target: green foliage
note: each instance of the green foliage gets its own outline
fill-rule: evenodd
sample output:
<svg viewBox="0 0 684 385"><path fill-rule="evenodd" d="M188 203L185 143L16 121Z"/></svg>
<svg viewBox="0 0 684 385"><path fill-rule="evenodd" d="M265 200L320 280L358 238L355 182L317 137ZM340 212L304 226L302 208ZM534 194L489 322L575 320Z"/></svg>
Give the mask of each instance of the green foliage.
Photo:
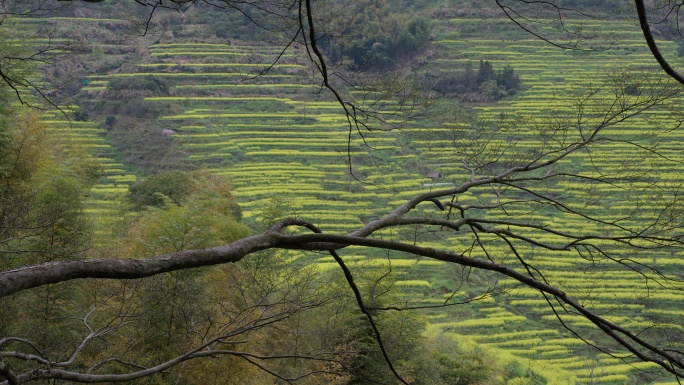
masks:
<svg viewBox="0 0 684 385"><path fill-rule="evenodd" d="M102 44L98 43L93 43L92 48L92 55L97 58L102 58L104 55L104 50Z"/></svg>
<svg viewBox="0 0 684 385"><path fill-rule="evenodd" d="M354 355L349 356L345 365L352 369L352 375L347 384L365 384L369 382L393 383L396 379L389 369L377 343L375 334L366 317L360 311L354 298L348 289L344 289L346 282L338 280L338 292L346 292L346 305L342 313L330 319L331 332L337 334L340 338L336 343L355 351ZM427 322L420 313L414 312L371 310L372 316L379 330L386 350L398 372L406 378L419 378L427 361L422 360L421 353L424 340L423 333ZM393 284L395 277L390 274L385 274L384 269L365 269L356 273L356 282L364 298L364 302L367 307L381 307L390 305L398 301L398 290Z"/></svg>
<svg viewBox="0 0 684 385"><path fill-rule="evenodd" d="M110 90L118 91L125 90L140 90L149 91L155 95L169 95L169 86L167 82L161 78L153 75L148 75L141 78L139 77L117 77L113 78L109 81L108 88Z"/></svg>
<svg viewBox="0 0 684 385"><path fill-rule="evenodd" d="M429 41L431 26L429 19L417 16L411 17L397 11L389 0L364 0L346 3L351 16L347 18L341 18L335 21L336 25L325 27L337 31L333 34L339 37L327 38L321 41L329 55L334 62L342 62L349 58L353 64L353 68L360 70L384 70L392 68L399 60L407 58L423 49Z"/></svg>
<svg viewBox="0 0 684 385"><path fill-rule="evenodd" d="M28 96L19 94L20 91L24 91L31 86L28 78L34 74L35 64L41 60L42 56L32 52L31 48L25 44L24 36L20 35L21 28L17 28L16 22L10 18L3 18L0 30L0 65L3 75L0 79L0 115L8 115L13 111L14 98L19 97L23 100Z"/></svg>
<svg viewBox="0 0 684 385"><path fill-rule="evenodd" d="M87 111L79 109L77 109L72 112L75 121L84 122L88 121L89 117L89 113Z"/></svg>
<svg viewBox="0 0 684 385"><path fill-rule="evenodd" d="M482 381L492 369L487 367L479 356L475 355L461 357L449 354L440 354L436 359L439 365L439 377L441 381L446 384L459 385L470 385Z"/></svg>
<svg viewBox="0 0 684 385"><path fill-rule="evenodd" d="M238 221L241 214L230 193L230 185L226 179L203 171L188 172L171 171L157 174L132 185L126 198L136 213L126 220L127 231L120 236L126 245L118 251L130 257L140 258L192 249L207 248L229 243L248 235L250 231ZM188 331L189 323L207 333L213 328L232 327L228 322L230 302L241 300L226 292L219 284L228 278L217 273L217 269L197 269L180 271L158 276L135 283L134 295L125 301L135 305L138 316L127 330L131 337L141 341L142 350L130 353L136 361L152 365L157 365L176 356L181 351L198 342L196 333ZM182 378L193 375L183 370L179 373L169 371L170 378Z"/></svg>
<svg viewBox="0 0 684 385"><path fill-rule="evenodd" d="M451 96L455 95L470 101L494 101L516 93L521 87L520 78L511 65L507 65L496 71L490 61L480 60L477 72L473 68L472 63L467 63L463 71L459 72L439 70L435 72L422 74L419 78L427 87L445 96Z"/></svg>
<svg viewBox="0 0 684 385"><path fill-rule="evenodd" d="M17 107L10 113L0 114L0 125L2 129L2 148L0 152L0 269L4 270L20 266L60 260L71 260L84 258L91 245L91 224L84 210L84 199L90 187L99 176L99 164L80 147L39 121L39 116ZM80 336L72 331L83 325L73 317L74 303L78 301L79 293L69 284L58 284L25 292L11 298L3 298L1 304L4 314L12 314L12 317L1 317L0 328L0 338L10 335L31 338L35 348L46 354L70 351L78 344Z"/></svg>
<svg viewBox="0 0 684 385"><path fill-rule="evenodd" d="M546 385L547 381L542 377L540 376L520 362L516 360L506 365L504 369L506 374L509 379L505 385Z"/></svg>
<svg viewBox="0 0 684 385"><path fill-rule="evenodd" d="M34 197L29 214L32 218L39 218L43 225L43 231L28 238L27 241L31 249L40 251L32 262L36 263L61 259L73 259L82 258L89 243L91 226L83 210L83 196L89 186L68 174L68 170L51 170L43 170L36 176L38 193Z"/></svg>
<svg viewBox="0 0 684 385"><path fill-rule="evenodd" d="M676 45L677 49L676 52L678 57L684 57L684 39L680 38L679 38L677 39L676 40Z"/></svg>
<svg viewBox="0 0 684 385"><path fill-rule="evenodd" d="M206 204L201 197L193 197L183 206L171 205L161 208L150 208L143 215L138 225L142 237L134 254L149 256L185 250L211 247L229 243L247 235L247 229L241 225L232 217L232 213L228 213L217 210L215 206Z"/></svg>
<svg viewBox="0 0 684 385"><path fill-rule="evenodd" d="M134 211L140 211L150 208L164 208L178 206L196 205L198 208L215 210L222 215L229 216L239 221L241 217L241 212L239 207L235 202L230 192L230 185L227 179L200 170L192 172L178 171L168 171L157 174L131 185L126 196Z"/></svg>
<svg viewBox="0 0 684 385"><path fill-rule="evenodd" d="M178 205L181 205L194 189L195 180L190 173L181 171L166 171L157 174L137 182L129 187L127 198L133 206L133 210L139 211L149 207L163 207L168 202Z"/></svg>
<svg viewBox="0 0 684 385"><path fill-rule="evenodd" d="M287 207L291 204L291 197L283 194L273 194L256 210L255 217L256 220L253 226L259 231L266 231L271 227L279 220L287 217L291 212L291 207Z"/></svg>
<svg viewBox="0 0 684 385"><path fill-rule="evenodd" d="M415 385L436 385L441 384L458 385L497 384L496 379L502 377L498 370L494 357L489 353L478 348L467 349L445 335L438 334L427 337L423 337L412 361L416 366L412 375L415 379Z"/></svg>
<svg viewBox="0 0 684 385"><path fill-rule="evenodd" d="M4 116L6 135L5 151L0 152L0 222L3 226L0 232L0 256L6 251L8 258L2 258L2 264L19 265L62 259L81 258L88 242L90 226L83 211L83 198L87 190L99 175L99 165L78 146L58 136L46 126L37 121L37 116L28 114Z"/></svg>

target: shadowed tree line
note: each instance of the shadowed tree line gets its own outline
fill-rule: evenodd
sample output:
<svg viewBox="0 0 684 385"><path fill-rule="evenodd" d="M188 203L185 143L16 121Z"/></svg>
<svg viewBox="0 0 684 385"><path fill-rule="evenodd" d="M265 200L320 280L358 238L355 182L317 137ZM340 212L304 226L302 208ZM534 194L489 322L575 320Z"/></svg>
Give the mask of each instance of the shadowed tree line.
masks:
<svg viewBox="0 0 684 385"><path fill-rule="evenodd" d="M480 60L476 71L471 62L467 63L462 71L454 70L438 70L434 72L425 72L419 76L419 81L443 97L455 97L465 101L495 101L507 96L513 95L521 89L522 85L519 77L510 65L506 65L502 68L495 70L492 64L485 60Z"/></svg>

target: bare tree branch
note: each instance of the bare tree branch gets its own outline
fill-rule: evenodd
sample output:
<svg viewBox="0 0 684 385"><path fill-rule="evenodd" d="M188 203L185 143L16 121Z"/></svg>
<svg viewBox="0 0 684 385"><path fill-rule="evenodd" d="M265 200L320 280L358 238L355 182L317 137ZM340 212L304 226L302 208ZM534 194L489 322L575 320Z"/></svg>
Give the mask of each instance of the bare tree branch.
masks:
<svg viewBox="0 0 684 385"><path fill-rule="evenodd" d="M643 0L634 0L641 29L647 44L652 54L664 71L671 77L680 83L684 85L684 77L671 67L667 60L663 56L658 48L654 38L651 32L650 26L646 12L646 9Z"/></svg>

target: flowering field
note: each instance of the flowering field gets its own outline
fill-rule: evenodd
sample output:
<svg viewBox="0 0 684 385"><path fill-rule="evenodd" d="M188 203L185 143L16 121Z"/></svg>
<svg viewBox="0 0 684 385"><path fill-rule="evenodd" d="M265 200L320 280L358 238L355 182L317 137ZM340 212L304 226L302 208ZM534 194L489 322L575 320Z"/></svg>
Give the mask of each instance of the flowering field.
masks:
<svg viewBox="0 0 684 385"><path fill-rule="evenodd" d="M325 98L307 66L293 54L284 55L268 75L253 76L279 52L274 48L202 43L163 43L150 46L147 61L133 66L131 71L92 76L82 90L106 101L111 84L117 80L153 77L170 81L167 95L144 96L140 101L163 112L155 123L174 133L168 139L176 141L192 160L230 178L246 221L253 221L274 198L284 202L286 216L297 216L315 223L324 231L345 232L378 217L414 194L467 181L471 177L454 151L469 128L462 122L437 123L417 120L396 131L375 131L364 139L350 129L339 105ZM516 122L517 142L509 147L505 140L488 144L505 148L500 160L510 162L533 151L536 145L529 139L543 122L546 112L563 107L571 93L590 87L618 67L650 67L654 62L634 25L601 21L599 26L621 37L612 50L587 53L560 50L527 36L485 39L462 32L463 26L477 24L480 29L506 22L498 19L442 20L432 48L437 56L426 65L430 68L449 68L488 59L497 68L510 64L521 77L525 90L498 103L472 107L483 120L511 119ZM550 381L571 384L628 384L630 376L654 369L651 365L631 363L624 352L578 354L587 345L563 329L548 302L536 291L517 287L512 281L497 280L497 291L480 298L464 318L447 308L431 311L432 329L458 341L469 339L498 353L504 361L510 356L524 357L531 370ZM591 270L594 262L523 247L531 264L547 272L545 276L552 283L579 296L580 300L619 324L638 330L653 326L663 331L680 328L667 320L681 319L682 293L666 287L653 292L639 275L624 271ZM465 300L473 296L457 289L446 264L395 254L388 259L360 254L352 247L342 253L352 269L390 269L397 273L396 285L416 304L437 305L449 298ZM103 161L103 180L93 188L90 210L98 219L118 216L117 199L137 177L117 159L97 121L66 123L57 112L45 115L45 122L77 138ZM598 166L617 169L627 166L614 159L639 158L640 152L622 142L606 142L598 155L575 154L561 166L590 176ZM567 232L587 230L586 222L565 212L553 214L512 204L508 210L490 214L492 219L521 218L538 225L561 223ZM644 254L624 256L635 264L655 263L666 269L682 269L682 257L654 250ZM617 217L630 213L631 201L619 190L603 185L592 187L590 193L615 197L609 212ZM628 138L643 131L658 115L654 114L615 128L617 134ZM473 247L457 235L425 241L466 253ZM549 187L549 193L560 195L589 187L568 181ZM586 319L565 315L562 320L590 336L593 327ZM492 196L476 191L458 197L460 203L482 203ZM529 235L550 243L565 243L562 237L530 230ZM508 258L509 249L492 239L482 240L491 243L489 250ZM321 271L335 269L335 263L326 257L314 257ZM680 159L683 153L675 146L662 146L662 155ZM674 130L667 139L671 145L684 141L682 130ZM436 184L424 176L427 171L441 171L445 177ZM659 177L682 180L677 171L663 171ZM633 300L632 304L617 306L618 301ZM639 209L649 210L649 202L642 202ZM674 53L674 48L662 41L662 46ZM311 258L297 252L291 258ZM389 229L378 236L395 235Z"/></svg>

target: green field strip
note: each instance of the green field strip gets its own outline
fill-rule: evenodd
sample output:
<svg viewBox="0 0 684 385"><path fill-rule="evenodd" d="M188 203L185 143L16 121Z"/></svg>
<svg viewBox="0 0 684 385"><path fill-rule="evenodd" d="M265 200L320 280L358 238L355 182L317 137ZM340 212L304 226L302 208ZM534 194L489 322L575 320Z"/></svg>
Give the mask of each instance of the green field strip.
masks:
<svg viewBox="0 0 684 385"><path fill-rule="evenodd" d="M328 173L305 170L299 172L285 171L272 171L257 172L249 172L245 171L241 172L230 172L226 174L230 176L235 183L239 183L241 181L248 181L253 180L261 182L261 181L276 180L290 180L293 178L301 178L308 181L322 178L330 174Z"/></svg>
<svg viewBox="0 0 684 385"><path fill-rule="evenodd" d="M525 349L536 350L531 348L535 346L546 346L547 342L541 338L530 338L528 339L519 339L511 340L503 342L498 342L490 345L498 348L507 349Z"/></svg>
<svg viewBox="0 0 684 385"><path fill-rule="evenodd" d="M181 51L185 51L189 49L199 49L205 51L231 51L255 54L262 54L279 53L283 50L273 46L245 45L233 45L218 43L167 43L163 44L154 44L148 47L150 50L155 51L172 52Z"/></svg>
<svg viewBox="0 0 684 385"><path fill-rule="evenodd" d="M650 362L633 362L635 363L617 365L603 366L598 370L599 372L608 373L611 375L619 374L642 370L654 369L659 368L657 364ZM576 375L583 377L589 377L596 374L590 369L580 369L575 372ZM604 378L608 376L602 376Z"/></svg>
<svg viewBox="0 0 684 385"><path fill-rule="evenodd" d="M140 63L135 66L142 68L164 69L175 68L181 69L186 68L197 68L201 69L214 68L258 68L261 66L256 63L184 63L180 64L176 63ZM268 66L271 70L276 71L279 69L290 70L304 70L308 67L298 64L291 64L277 63Z"/></svg>
<svg viewBox="0 0 684 385"><path fill-rule="evenodd" d="M87 86L81 87L81 90L84 91L107 91L108 89L108 87L103 85L98 85L100 86Z"/></svg>
<svg viewBox="0 0 684 385"><path fill-rule="evenodd" d="M163 57L186 56L194 57L199 56L216 56L239 57L249 57L253 55L249 53L225 49L208 50L205 48L201 50L156 50L159 52L152 52L149 54L153 57ZM280 58L295 58L295 54L283 54Z"/></svg>
<svg viewBox="0 0 684 385"><path fill-rule="evenodd" d="M264 103L271 102L288 103L289 99L273 97L246 97L224 96L184 96L180 97L176 96L164 96L162 97L145 97L144 101L159 101L163 102L174 101L197 102L215 102L219 101L223 102L227 101L234 102L243 102Z"/></svg>
<svg viewBox="0 0 684 385"><path fill-rule="evenodd" d="M333 140L343 144L346 141L348 133L339 131L321 132L314 129L310 130L288 131L284 130L260 131L242 131L237 128L236 124L232 126L224 126L223 128L229 130L218 133L186 133L187 126L182 127L176 132L184 138L189 138L196 141L233 140L245 137L253 139L258 138L273 139L277 138L280 139L297 140L322 139ZM212 130L216 129L203 126L197 126L192 131L201 130ZM291 124L287 128L292 129ZM304 129L309 129L305 125ZM259 125L250 125L254 127Z"/></svg>
<svg viewBox="0 0 684 385"><path fill-rule="evenodd" d="M248 81L248 75L241 72L202 72L198 73L180 72L176 73L158 72L140 72L136 73L121 73L108 75L108 77L115 78L126 78L145 77L152 76L162 78L220 78L237 78L237 81ZM285 74L268 74L269 80L274 79L291 79L293 75ZM96 82L104 82L99 80Z"/></svg>
<svg viewBox="0 0 684 385"><path fill-rule="evenodd" d="M320 157L329 158L337 158L342 161L346 156L346 152L309 151L293 150L288 150L268 149L270 150L256 151L249 151L245 152L244 156L262 156L271 157L275 156L286 157L293 157L312 160L311 159ZM368 155L369 151L353 151L352 156L364 155Z"/></svg>
<svg viewBox="0 0 684 385"><path fill-rule="evenodd" d="M340 150L346 152L346 143L338 141L332 141L328 138L313 139L309 137L305 139L290 136L286 138L271 138L267 137L261 138L239 139L235 139L229 142L213 142L188 144L187 147L199 147L197 146L209 147L227 145L234 145L237 143L240 147L251 146L284 147L292 146L300 149L304 145L308 148L312 147L325 148L331 147L338 151ZM394 139L377 138L367 141L370 146L376 148L381 143L393 143ZM357 147L363 145L363 141L356 139L351 142L351 145Z"/></svg>
<svg viewBox="0 0 684 385"><path fill-rule="evenodd" d="M444 328L461 330L464 329L476 329L484 327L510 326L510 324L521 323L527 321L527 318L523 316L515 315L517 316L492 318L473 318L460 321L456 321L445 323L440 323L437 325Z"/></svg>
<svg viewBox="0 0 684 385"><path fill-rule="evenodd" d="M232 93L242 94L246 93L251 89L257 91L254 93L261 93L265 90L270 91L271 94L280 93L276 91L299 91L307 94L309 90L312 94L320 88L318 86L303 84L281 84L277 83L273 84L244 84L222 83L212 83L210 84L177 84L174 88L178 90L214 90L231 89Z"/></svg>
<svg viewBox="0 0 684 385"><path fill-rule="evenodd" d="M192 119L221 118L229 118L233 119L237 118L250 119L269 119L280 118L287 119L300 116L295 112L285 113L287 112L275 113L256 113L252 114L248 113L222 113L210 114L189 112L181 115L171 115L163 116L160 120L169 120Z"/></svg>
<svg viewBox="0 0 684 385"><path fill-rule="evenodd" d="M554 330L546 329L540 329L536 330L532 330L515 332L492 334L476 334L471 337L478 342L485 343L490 343L503 342L508 341L512 339L535 337L545 338L552 337L556 337L560 335L558 331Z"/></svg>
<svg viewBox="0 0 684 385"><path fill-rule="evenodd" d="M568 350L561 347L554 350L549 349L547 350L544 346L540 346L533 349L535 353L535 358L549 360L552 365L553 363L552 359L558 357L564 357L573 353ZM551 349L555 346L550 346Z"/></svg>
<svg viewBox="0 0 684 385"><path fill-rule="evenodd" d="M561 285L565 288L573 289L580 288L589 288L599 286L606 288L628 288L645 289L646 284L644 283L643 278L635 275L633 280L616 280L614 279L609 281L603 280L592 280L588 279L580 280L581 279L574 280L562 279L557 283ZM535 264L535 260L532 260L531 264Z"/></svg>
<svg viewBox="0 0 684 385"><path fill-rule="evenodd" d="M263 163L248 163L242 164L235 166L235 170L296 170L303 169L312 170L316 170L317 168L312 166L308 166L301 163L283 162L267 162Z"/></svg>

